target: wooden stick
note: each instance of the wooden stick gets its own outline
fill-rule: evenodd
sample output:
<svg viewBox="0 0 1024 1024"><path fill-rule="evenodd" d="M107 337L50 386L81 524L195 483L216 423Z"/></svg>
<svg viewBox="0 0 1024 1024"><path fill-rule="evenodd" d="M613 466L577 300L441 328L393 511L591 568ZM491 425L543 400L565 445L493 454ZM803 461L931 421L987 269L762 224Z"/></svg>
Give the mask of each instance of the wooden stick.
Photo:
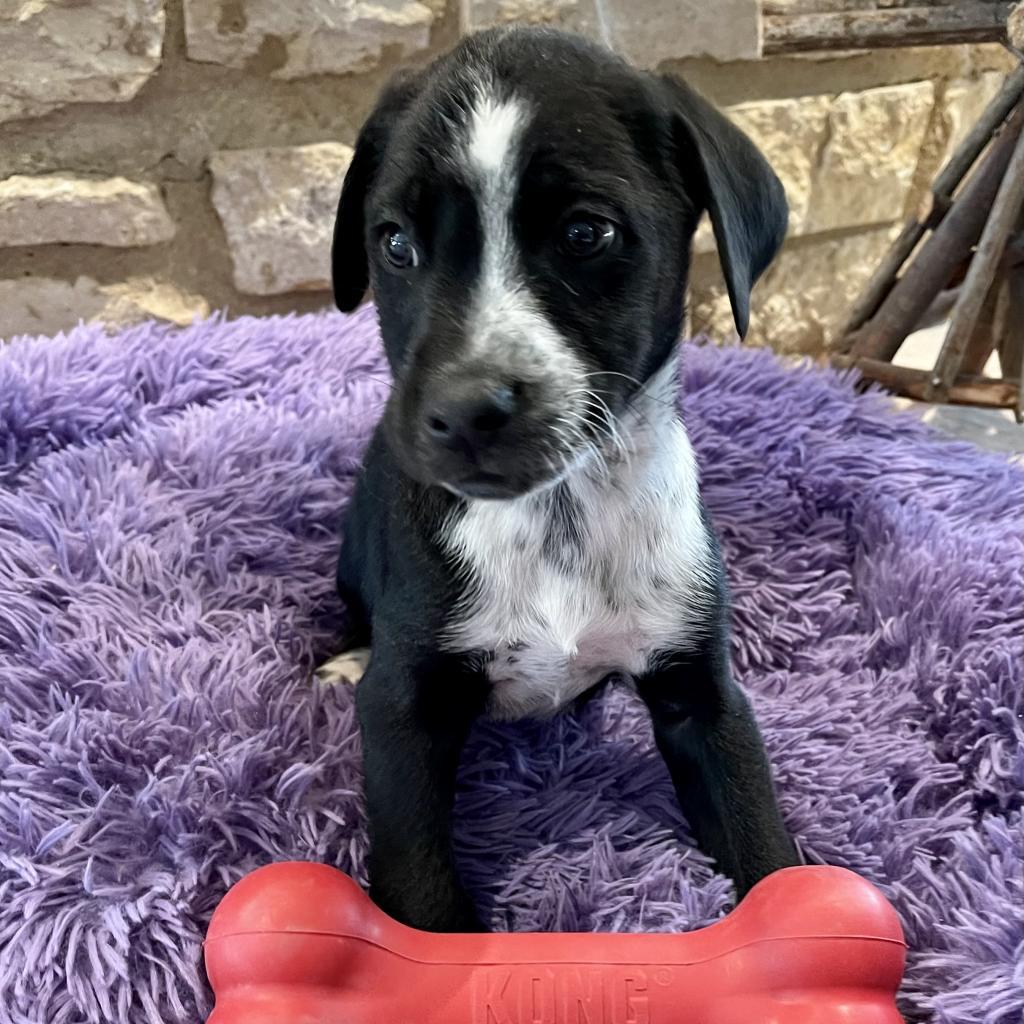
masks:
<svg viewBox="0 0 1024 1024"><path fill-rule="evenodd" d="M1003 298L1003 308L1000 325L996 330L1000 332L999 347L1001 373L1004 377L1020 381L1020 388L1014 412L1018 423L1024 423L1024 265L1011 271L1006 280Z"/></svg>
<svg viewBox="0 0 1024 1024"><path fill-rule="evenodd" d="M1016 403L1014 409L1015 419L1018 424L1024 424L1024 364L1022 364L1021 374L1018 377L1018 394ZM1017 293L1017 301L1016 306L1017 312L1024 316L1024 301L1020 301L1024 295L1024 290ZM1019 331L1023 329L1024 319L1017 321ZM1021 281L1022 288L1024 288L1024 277Z"/></svg>
<svg viewBox="0 0 1024 1024"><path fill-rule="evenodd" d="M878 359L892 359L907 335L913 330L936 295L947 286L961 262L968 257L980 234L1021 132L1022 114L1014 114L936 231L927 239L916 257L885 298L874 317L859 332L852 350L854 355Z"/></svg>
<svg viewBox="0 0 1024 1024"><path fill-rule="evenodd" d="M997 316L998 346L1001 372L1004 377L1015 378L1024 371L1024 265L1009 270L1001 297L1000 308Z"/></svg>
<svg viewBox="0 0 1024 1024"><path fill-rule="evenodd" d="M790 16L798 14L805 14L860 11L861 12L876 10L881 7L886 9L916 7L932 7L955 6L960 0L879 0L816 0L764 0L762 12L766 15ZM980 0L980 2L998 3L1002 0Z"/></svg>
<svg viewBox="0 0 1024 1024"><path fill-rule="evenodd" d="M843 50L998 41L1006 39L1006 21L1014 5L1011 1L998 3L964 0L951 6L917 6L906 8L783 15L767 15L763 18L765 55L773 55L828 50Z"/></svg>
<svg viewBox="0 0 1024 1024"><path fill-rule="evenodd" d="M1020 65L1009 75L1000 91L990 102L980 119L958 146L947 164L936 178L930 190L930 205L910 218L893 244L852 309L835 348L838 352L848 352L853 346L853 334L875 314L894 283L899 271L928 228L934 228L948 209L951 196L993 135L1024 94L1024 65Z"/></svg>
<svg viewBox="0 0 1024 1024"><path fill-rule="evenodd" d="M1004 282L996 319L995 335L998 347L1001 372L1004 378L1017 379L1021 381L1020 395L1014 412L1018 423L1024 422L1024 252L1014 251L1013 243L1024 244L1024 208L1018 220L1019 233L1007 248L1010 259L1004 275Z"/></svg>
<svg viewBox="0 0 1024 1024"><path fill-rule="evenodd" d="M1008 241L1024 206L1024 133L1019 139L997 195L952 317L951 324L938 359L933 380L933 400L942 401L960 372L966 348Z"/></svg>
<svg viewBox="0 0 1024 1024"><path fill-rule="evenodd" d="M956 303L959 291L959 285L952 285L939 293L931 303L914 326L911 333L944 324L948 321L949 315Z"/></svg>
<svg viewBox="0 0 1024 1024"><path fill-rule="evenodd" d="M1004 279L1001 275L996 274L988 289L977 320L966 347L961 368L961 375L983 375L986 363L997 345L996 330L996 317Z"/></svg>
<svg viewBox="0 0 1024 1024"><path fill-rule="evenodd" d="M834 360L837 365L854 367L865 377L897 393L920 400L927 400L932 376L931 371L900 366L880 360L842 356ZM1004 378L988 378L972 376L964 376L957 379L949 391L948 401L953 404L979 405L998 408L1013 408L1020 399L1020 382Z"/></svg>

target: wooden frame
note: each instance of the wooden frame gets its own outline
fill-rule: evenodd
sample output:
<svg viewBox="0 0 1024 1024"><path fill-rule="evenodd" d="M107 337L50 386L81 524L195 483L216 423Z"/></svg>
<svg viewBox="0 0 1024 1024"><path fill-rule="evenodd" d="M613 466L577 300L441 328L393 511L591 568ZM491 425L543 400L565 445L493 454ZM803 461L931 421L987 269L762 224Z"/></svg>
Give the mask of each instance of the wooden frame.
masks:
<svg viewBox="0 0 1024 1024"><path fill-rule="evenodd" d="M1012 408L1019 422L1024 420L1024 118L1024 62L1008 76L1002 88L937 177L922 209L909 219L855 305L832 355L838 365L856 367L864 376L909 397L938 402L963 403ZM925 322L929 309L941 304L955 293L949 328L933 370L924 371L895 366L892 361L906 337ZM997 352L1003 376L989 379L981 375L991 353Z"/></svg>
<svg viewBox="0 0 1024 1024"><path fill-rule="evenodd" d="M948 163L935 180L923 207L910 218L852 310L842 332L846 343L840 343L840 351L848 351L853 342L853 334L874 315L891 286L893 279L928 230L935 228L951 207L954 192L992 138L993 134L1024 95L1024 66L1020 66L1008 77L1001 90L986 109L981 118L959 145Z"/></svg>
<svg viewBox="0 0 1024 1024"><path fill-rule="evenodd" d="M1003 41L1006 37L1006 21L1015 3L1002 0L885 0L873 3L869 0L765 0L763 11L763 52L766 56L821 51L850 50Z"/></svg>

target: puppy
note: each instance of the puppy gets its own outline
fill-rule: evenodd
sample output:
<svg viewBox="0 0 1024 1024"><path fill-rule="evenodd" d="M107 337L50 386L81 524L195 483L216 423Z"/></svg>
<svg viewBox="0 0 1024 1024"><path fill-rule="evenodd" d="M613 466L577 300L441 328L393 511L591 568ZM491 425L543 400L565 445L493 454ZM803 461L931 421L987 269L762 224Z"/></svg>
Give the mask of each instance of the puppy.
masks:
<svg viewBox="0 0 1024 1024"><path fill-rule="evenodd" d="M450 839L453 796L460 751L474 718L549 715L613 675L630 680L649 709L657 742L694 835L743 894L764 875L798 860L777 808L762 743L749 704L730 676L727 595L719 551L701 500L694 454L676 410L676 367L692 238L703 211L710 215L738 330L748 327L750 289L782 243L787 213L782 186L749 139L683 83L634 70L601 47L557 31L516 28L475 34L425 70L393 82L362 129L339 201L332 251L334 294L339 309L350 311L372 287L395 384L347 513L337 583L371 657L357 689L371 846L371 895L383 910L413 927L442 931L479 930L480 920L457 876ZM359 675L359 656L346 655L339 674Z"/></svg>

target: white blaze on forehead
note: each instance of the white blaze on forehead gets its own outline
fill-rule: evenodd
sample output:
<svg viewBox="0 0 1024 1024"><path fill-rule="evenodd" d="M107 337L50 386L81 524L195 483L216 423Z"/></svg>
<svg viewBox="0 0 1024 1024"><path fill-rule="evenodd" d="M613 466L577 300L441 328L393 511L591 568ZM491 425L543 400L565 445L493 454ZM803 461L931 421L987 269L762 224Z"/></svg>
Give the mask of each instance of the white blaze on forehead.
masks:
<svg viewBox="0 0 1024 1024"><path fill-rule="evenodd" d="M463 153L478 209L482 236L482 265L467 325L468 354L501 364L510 376L556 381L562 389L580 385L585 371L577 356L530 292L522 276L522 263L511 225L522 165L521 142L530 118L530 109L523 99L513 96L499 96L490 84L478 84L467 122Z"/></svg>
<svg viewBox="0 0 1024 1024"><path fill-rule="evenodd" d="M493 292L501 281L509 287L518 269L518 260L513 241L511 220L519 177L519 147L528 118L525 102L514 98L499 100L491 89L479 85L467 125L468 131L465 147L468 169L480 216L483 250L483 283L485 291Z"/></svg>
<svg viewBox="0 0 1024 1024"><path fill-rule="evenodd" d="M527 119L525 105L515 99L500 101L488 90L480 90L470 116L468 148L470 159L476 170L485 175L492 175L502 172L511 173L519 137Z"/></svg>

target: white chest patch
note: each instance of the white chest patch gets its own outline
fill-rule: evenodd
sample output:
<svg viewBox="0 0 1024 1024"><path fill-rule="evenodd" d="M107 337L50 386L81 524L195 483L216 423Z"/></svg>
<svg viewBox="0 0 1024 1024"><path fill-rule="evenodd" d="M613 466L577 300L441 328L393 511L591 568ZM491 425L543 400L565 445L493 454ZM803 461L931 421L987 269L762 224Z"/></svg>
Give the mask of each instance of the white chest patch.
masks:
<svg viewBox="0 0 1024 1024"><path fill-rule="evenodd" d="M478 654L493 684L490 713L499 719L551 714L610 674L640 675L667 649L685 646L702 622L710 591L708 535L700 514L697 470L689 438L664 395L671 395L674 376L665 371L656 389L661 393L620 424L622 450L615 462L580 466L555 488L511 501L474 501L450 523L445 542L465 573L466 587L450 626L447 645L453 651Z"/></svg>

